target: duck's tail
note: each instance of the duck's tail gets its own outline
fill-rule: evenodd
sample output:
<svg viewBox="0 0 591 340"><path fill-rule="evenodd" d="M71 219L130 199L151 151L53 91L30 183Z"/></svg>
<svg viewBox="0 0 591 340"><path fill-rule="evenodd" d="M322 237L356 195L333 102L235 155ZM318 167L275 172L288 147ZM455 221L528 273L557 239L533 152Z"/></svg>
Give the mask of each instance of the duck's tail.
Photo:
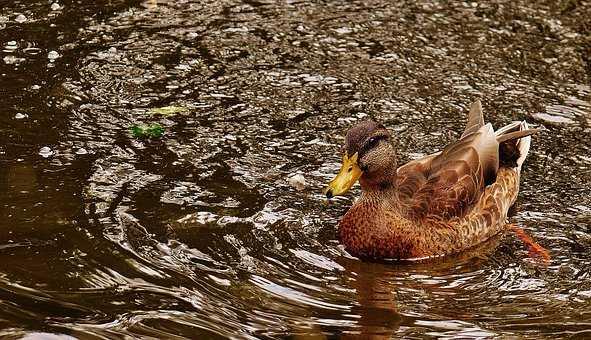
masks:
<svg viewBox="0 0 591 340"><path fill-rule="evenodd" d="M520 171L529 151L531 140L531 135L541 130L538 129L530 129L526 121L522 121L520 122L514 122L495 131L499 145L499 158L500 166L513 167Z"/></svg>
<svg viewBox="0 0 591 340"><path fill-rule="evenodd" d="M530 129L526 121L516 121L495 131L496 138L499 145L499 166L516 168L519 172L528 153L531 142L531 135L539 131L539 129ZM482 106L480 100L476 100L471 105L465 130L462 135L462 138L479 130L484 124Z"/></svg>

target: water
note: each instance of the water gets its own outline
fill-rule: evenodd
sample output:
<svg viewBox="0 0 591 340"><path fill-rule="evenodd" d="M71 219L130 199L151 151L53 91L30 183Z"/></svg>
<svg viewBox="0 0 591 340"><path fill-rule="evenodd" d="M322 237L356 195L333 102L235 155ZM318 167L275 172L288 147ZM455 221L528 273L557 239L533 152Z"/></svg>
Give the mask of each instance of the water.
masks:
<svg viewBox="0 0 591 340"><path fill-rule="evenodd" d="M454 3L363 1L288 2L230 1L104 1L85 2L5 1L0 8L0 212L0 334L7 338L57 336L61 339L141 337L231 338L478 337L585 337L591 335L591 239L589 235L591 166L590 5L582 1L540 4L526 2ZM461 134L469 102L482 97L487 120L498 126L520 118L547 129L535 137L524 171L520 196L511 219L551 252L552 260L546 267L529 258L525 247L510 233L465 254L426 263L363 263L347 255L338 243L336 224L359 191L328 204L319 191L337 171L344 131L358 120L371 115L395 131L401 162L434 152ZM133 139L130 127L157 123L165 129L162 138ZM154 114L151 109L171 106L184 109L170 115ZM287 180L299 174L306 180L303 188Z"/></svg>

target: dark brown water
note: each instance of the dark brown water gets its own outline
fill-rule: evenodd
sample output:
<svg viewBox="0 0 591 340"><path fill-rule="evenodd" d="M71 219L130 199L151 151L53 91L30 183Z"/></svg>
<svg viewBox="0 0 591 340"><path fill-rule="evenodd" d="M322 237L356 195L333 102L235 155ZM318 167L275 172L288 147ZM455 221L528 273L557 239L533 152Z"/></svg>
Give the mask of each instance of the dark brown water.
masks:
<svg viewBox="0 0 591 340"><path fill-rule="evenodd" d="M480 3L357 1L77 1L4 1L0 1L0 335L7 338L59 335L63 338L230 338L481 337L591 337L591 87L591 4L587 1L499 1ZM511 234L495 239L473 252L431 263L364 263L346 255L338 241L335 224L358 192L327 205L319 190L337 171L345 129L369 114L396 131L402 162L435 151L461 134L469 102L482 97L486 118L496 126L523 119L548 129L535 137L525 166L521 194L511 219L551 252L552 260L546 268L529 258L523 245ZM131 125L158 123L166 129L162 139L137 141L129 132ZM149 114L150 108L181 106L188 110L169 116ZM304 191L295 190L286 179L299 172L307 181Z"/></svg>

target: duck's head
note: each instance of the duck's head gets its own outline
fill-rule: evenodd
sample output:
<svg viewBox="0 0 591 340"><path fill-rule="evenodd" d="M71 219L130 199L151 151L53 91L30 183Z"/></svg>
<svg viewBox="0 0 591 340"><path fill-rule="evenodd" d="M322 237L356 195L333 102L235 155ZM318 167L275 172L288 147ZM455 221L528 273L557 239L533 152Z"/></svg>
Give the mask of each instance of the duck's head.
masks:
<svg viewBox="0 0 591 340"><path fill-rule="evenodd" d="M396 171L396 164L395 149L391 141L391 133L382 125L372 120L368 120L359 123L350 129L346 134L342 167L337 175L324 190L327 198L345 194L361 177L362 187L367 187L375 185L379 187L390 184Z"/></svg>

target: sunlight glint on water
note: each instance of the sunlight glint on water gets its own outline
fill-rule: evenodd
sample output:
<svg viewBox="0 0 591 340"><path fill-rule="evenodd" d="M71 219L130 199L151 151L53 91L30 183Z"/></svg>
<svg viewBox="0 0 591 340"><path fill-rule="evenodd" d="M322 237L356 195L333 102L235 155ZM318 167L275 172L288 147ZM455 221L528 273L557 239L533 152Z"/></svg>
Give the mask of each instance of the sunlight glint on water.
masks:
<svg viewBox="0 0 591 340"><path fill-rule="evenodd" d="M582 2L539 3L517 2L455 3L364 1L343 2L173 1L120 1L82 3L14 2L0 8L0 100L4 114L0 116L1 205L4 217L0 223L0 335L7 337L136 337L279 338L288 336L397 337L542 337L589 336L591 281L589 276L591 203L588 191L591 175L591 90L589 86L589 4ZM370 116L385 123L397 138L401 163L436 151L461 135L469 102L481 97L486 117L495 127L522 119L546 130L535 137L525 165L520 195L511 219L551 252L552 259L547 268L534 261L514 234L502 235L467 253L427 262L397 263L364 263L347 255L338 241L337 222L360 190L327 203L320 190L338 169L344 132L356 122ZM133 138L130 127L157 124L164 129L163 137L152 140ZM302 185L287 180L297 174L304 176ZM175 113L153 113L153 108L167 108Z"/></svg>

